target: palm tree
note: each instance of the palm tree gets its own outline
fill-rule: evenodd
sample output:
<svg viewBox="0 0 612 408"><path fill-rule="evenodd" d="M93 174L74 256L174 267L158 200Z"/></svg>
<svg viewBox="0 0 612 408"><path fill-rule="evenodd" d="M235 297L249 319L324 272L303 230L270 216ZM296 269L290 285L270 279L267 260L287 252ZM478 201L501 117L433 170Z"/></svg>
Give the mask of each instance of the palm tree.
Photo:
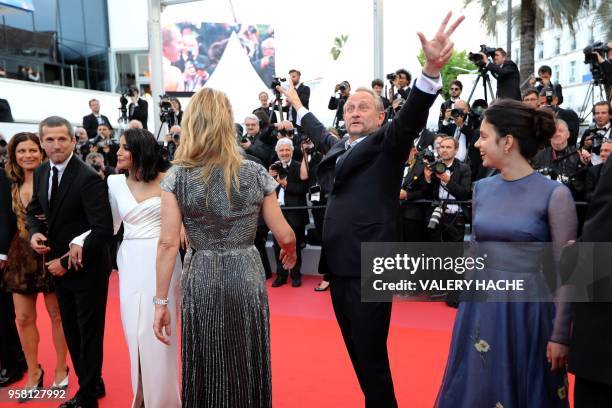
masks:
<svg viewBox="0 0 612 408"><path fill-rule="evenodd" d="M520 0L520 14L514 14L512 25L520 25L520 69L522 80L526 79L534 70L534 54L536 37L543 27L545 18L549 19L554 26L559 27L567 25L571 32L574 33L574 24L579 11L583 8L588 6L589 0ZM480 3L482 11L481 20L490 35L495 33L496 21L500 17L504 18L505 12L497 14L498 4L497 0L465 0L465 6L475 1ZM609 12L609 0L602 0L601 10L606 4ZM609 13L606 21L602 19L602 24L609 23ZM507 9L503 5L503 10Z"/></svg>

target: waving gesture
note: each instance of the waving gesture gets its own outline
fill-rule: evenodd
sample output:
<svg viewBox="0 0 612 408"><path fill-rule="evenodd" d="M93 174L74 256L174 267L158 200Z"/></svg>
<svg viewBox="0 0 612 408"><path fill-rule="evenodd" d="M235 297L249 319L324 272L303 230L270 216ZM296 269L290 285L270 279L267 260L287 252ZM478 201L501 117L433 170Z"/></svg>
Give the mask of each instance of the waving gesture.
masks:
<svg viewBox="0 0 612 408"><path fill-rule="evenodd" d="M452 15L452 12L449 12L444 19L432 40L427 40L424 34L420 32L417 33L421 42L423 50L425 55L426 61L423 71L426 75L436 77L440 74L440 69L447 63L452 53L454 44L449 38L463 20L465 16L460 16L447 30L447 26Z"/></svg>

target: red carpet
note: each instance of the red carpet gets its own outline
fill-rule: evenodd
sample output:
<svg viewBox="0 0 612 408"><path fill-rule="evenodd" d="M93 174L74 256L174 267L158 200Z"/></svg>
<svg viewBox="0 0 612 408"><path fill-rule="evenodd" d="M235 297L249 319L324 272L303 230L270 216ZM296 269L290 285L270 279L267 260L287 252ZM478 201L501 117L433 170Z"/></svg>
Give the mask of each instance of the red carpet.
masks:
<svg viewBox="0 0 612 408"><path fill-rule="evenodd" d="M283 408L363 407L363 398L334 317L328 292L316 293L312 290L320 278L305 276L302 288L293 288L288 285L278 288L269 288L271 319L273 388L273 406ZM442 304L430 303L396 302L394 306L389 341L391 365L399 407L432 407L445 364L455 311ZM132 399L129 375L129 359L120 321L117 276L112 274L107 314L103 376L106 384L107 396L99 401L102 408L128 407ZM41 337L40 362L46 371L45 386L51 385L55 361L50 335L50 323L42 302L39 298L38 308ZM59 403L29 401L37 407L57 407ZM76 378L71 372L69 396L76 390ZM24 405L4 402L0 406L15 407ZM14 387L23 386L25 379Z"/></svg>

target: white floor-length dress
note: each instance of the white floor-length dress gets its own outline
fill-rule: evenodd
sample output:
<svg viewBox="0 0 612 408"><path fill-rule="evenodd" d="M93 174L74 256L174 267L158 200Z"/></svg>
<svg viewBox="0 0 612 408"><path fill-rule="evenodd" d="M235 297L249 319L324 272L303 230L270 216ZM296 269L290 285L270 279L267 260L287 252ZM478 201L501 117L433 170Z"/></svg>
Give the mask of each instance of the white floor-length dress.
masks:
<svg viewBox="0 0 612 408"><path fill-rule="evenodd" d="M168 307L174 327L171 331L170 346L165 345L155 338L153 331L154 309L152 300L156 290L156 261L157 245L160 233L160 209L161 199L155 196L138 203L129 189L125 175L112 175L107 178L115 233L123 221L124 229L123 241L119 248L117 258L119 277L121 318L125 335L129 350L133 397L132 407L141 408L143 401L146 408L172 408L181 406L178 381L177 314L178 287L181 270L181 258L177 257L170 286Z"/></svg>

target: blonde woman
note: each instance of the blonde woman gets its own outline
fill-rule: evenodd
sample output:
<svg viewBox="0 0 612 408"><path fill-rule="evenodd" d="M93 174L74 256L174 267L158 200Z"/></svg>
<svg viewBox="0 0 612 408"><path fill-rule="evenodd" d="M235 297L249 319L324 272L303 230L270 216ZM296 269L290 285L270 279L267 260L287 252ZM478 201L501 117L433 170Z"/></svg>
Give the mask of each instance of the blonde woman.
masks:
<svg viewBox="0 0 612 408"><path fill-rule="evenodd" d="M181 143L175 155L175 166L169 170L162 182L161 205L161 234L158 245L154 332L159 340L168 344L172 324L167 306L167 299L175 258L180 246L181 221L184 225L190 246L186 256L181 281L182 317L182 407L271 407L271 379L269 333L269 313L264 271L258 251L253 244L260 211L281 247L280 258L286 270L292 268L296 261L295 235L281 213L275 193L276 183L262 166L242 159L235 138L234 122L229 101L223 93L204 87L192 99L183 117L183 130Z"/></svg>

